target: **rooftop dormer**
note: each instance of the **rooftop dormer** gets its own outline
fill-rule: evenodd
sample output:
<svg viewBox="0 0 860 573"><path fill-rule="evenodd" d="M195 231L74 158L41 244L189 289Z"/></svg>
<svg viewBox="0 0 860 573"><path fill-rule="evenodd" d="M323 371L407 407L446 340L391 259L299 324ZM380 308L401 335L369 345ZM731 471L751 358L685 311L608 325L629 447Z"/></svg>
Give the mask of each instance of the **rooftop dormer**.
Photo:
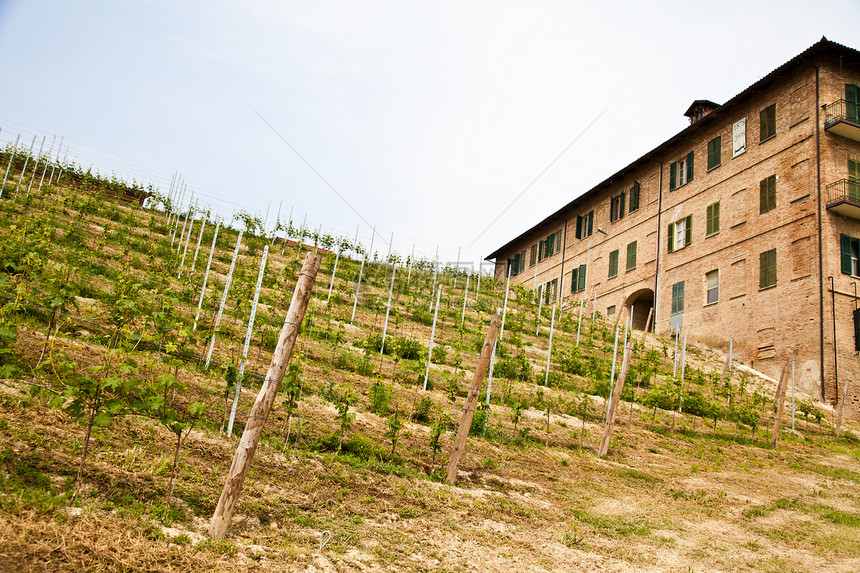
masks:
<svg viewBox="0 0 860 573"><path fill-rule="evenodd" d="M713 102L708 100L695 100L690 106L684 115L689 118L691 124L695 123L706 116L719 107L719 104Z"/></svg>

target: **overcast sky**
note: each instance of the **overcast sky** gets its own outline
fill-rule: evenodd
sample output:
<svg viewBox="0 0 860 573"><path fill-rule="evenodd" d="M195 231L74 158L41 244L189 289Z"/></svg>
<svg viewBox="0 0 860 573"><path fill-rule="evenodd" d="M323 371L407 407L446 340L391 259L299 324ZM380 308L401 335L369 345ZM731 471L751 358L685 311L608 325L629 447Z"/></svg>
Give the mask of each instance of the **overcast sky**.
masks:
<svg viewBox="0 0 860 573"><path fill-rule="evenodd" d="M438 244L441 260L475 261L689 125L683 113L695 98L722 103L825 36L834 41L860 49L859 0L752 2L476 2L182 1L0 0L0 57L3 81L0 91L0 142L46 137L63 136L70 157L85 167L153 183L166 191L177 169L200 200L228 219L241 208L268 217L272 226L280 201L282 221L293 210L293 221L351 237L359 224L365 244L377 226L376 250L384 254L392 232L395 249L407 255L414 242L418 253L431 257ZM494 221L574 139L570 149L493 225Z"/></svg>

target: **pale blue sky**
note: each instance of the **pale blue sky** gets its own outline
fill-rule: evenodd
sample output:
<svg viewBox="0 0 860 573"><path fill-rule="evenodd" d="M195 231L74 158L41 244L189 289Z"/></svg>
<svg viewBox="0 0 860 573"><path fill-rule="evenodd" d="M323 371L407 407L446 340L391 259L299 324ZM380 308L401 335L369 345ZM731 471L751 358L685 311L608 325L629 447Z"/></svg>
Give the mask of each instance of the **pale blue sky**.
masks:
<svg viewBox="0 0 860 573"><path fill-rule="evenodd" d="M0 95L0 141L62 134L79 163L167 187L177 169L200 199L229 219L240 207L262 215L271 203L270 223L281 200L283 220L294 205L293 219L351 237L358 223L366 243L371 231L257 116L258 111L387 239L393 231L395 249L407 254L415 242L419 253L431 256L438 243L442 260L452 260L602 111L607 111L526 195L461 258L473 262L687 126L683 112L695 98L724 102L822 37L860 49L860 2L837 0L822 4L805 1L693 3L687 2L356 2L96 1L0 0L0 58L4 82Z"/></svg>

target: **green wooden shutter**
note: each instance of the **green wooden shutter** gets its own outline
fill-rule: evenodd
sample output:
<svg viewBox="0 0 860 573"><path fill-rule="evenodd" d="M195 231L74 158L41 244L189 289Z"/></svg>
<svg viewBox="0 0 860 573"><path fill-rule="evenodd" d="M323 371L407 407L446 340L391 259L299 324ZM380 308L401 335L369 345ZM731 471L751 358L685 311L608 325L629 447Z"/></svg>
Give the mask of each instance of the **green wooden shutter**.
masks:
<svg viewBox="0 0 860 573"><path fill-rule="evenodd" d="M768 256L767 258L768 253L763 251L760 255L760 283L759 288L763 288L767 286L767 268L768 264L767 262Z"/></svg>
<svg viewBox="0 0 860 573"><path fill-rule="evenodd" d="M583 221L583 217L579 215L577 215L576 224L576 231L575 235L577 239L582 239Z"/></svg>
<svg viewBox="0 0 860 573"><path fill-rule="evenodd" d="M671 222L668 226L668 252L671 253L674 251L674 240L675 224Z"/></svg>
<svg viewBox="0 0 860 573"><path fill-rule="evenodd" d="M692 240L692 215L686 216L685 235L684 243L686 247L686 245L690 245Z"/></svg>
<svg viewBox="0 0 860 573"><path fill-rule="evenodd" d="M578 291L583 291L586 287L586 266L587 265L583 264L579 266L579 273L578 271L579 281L577 287Z"/></svg>
<svg viewBox="0 0 860 573"><path fill-rule="evenodd" d="M671 191L676 188L677 172L677 163L673 162L670 166L669 183L669 190Z"/></svg>
<svg viewBox="0 0 860 573"><path fill-rule="evenodd" d="M574 268L571 273L570 286L570 292L572 293L576 292L576 288L578 283L578 269Z"/></svg>
<svg viewBox="0 0 860 573"><path fill-rule="evenodd" d="M841 256L841 272L845 274L852 275L851 241L851 237L845 234L840 234Z"/></svg>
<svg viewBox="0 0 860 573"><path fill-rule="evenodd" d="M625 211L625 203L626 193L622 191L621 196L620 194L619 211L619 218L623 218Z"/></svg>
<svg viewBox="0 0 860 573"><path fill-rule="evenodd" d="M690 151L687 156L687 174L686 181L693 181L694 167L693 169L694 163L694 152Z"/></svg>
<svg viewBox="0 0 860 573"><path fill-rule="evenodd" d="M855 181L860 180L860 161L856 161L849 159L848 162L848 178Z"/></svg>
<svg viewBox="0 0 860 573"><path fill-rule="evenodd" d="M635 181L630 191L629 206L628 212L633 212L639 208L639 199L640 185L638 181Z"/></svg>
<svg viewBox="0 0 860 573"><path fill-rule="evenodd" d="M760 213L763 213L767 211L767 179L765 179L760 182Z"/></svg>
<svg viewBox="0 0 860 573"><path fill-rule="evenodd" d="M593 210L589 212L588 219L588 233L589 237L592 234L593 230L593 224L594 212Z"/></svg>
<svg viewBox="0 0 860 573"><path fill-rule="evenodd" d="M853 84L845 84L845 97L846 101L855 103L860 102L860 86Z"/></svg>
<svg viewBox="0 0 860 573"><path fill-rule="evenodd" d="M561 252L562 248L562 236L563 230L559 230L556 234L556 238L557 242L556 247L556 252Z"/></svg>

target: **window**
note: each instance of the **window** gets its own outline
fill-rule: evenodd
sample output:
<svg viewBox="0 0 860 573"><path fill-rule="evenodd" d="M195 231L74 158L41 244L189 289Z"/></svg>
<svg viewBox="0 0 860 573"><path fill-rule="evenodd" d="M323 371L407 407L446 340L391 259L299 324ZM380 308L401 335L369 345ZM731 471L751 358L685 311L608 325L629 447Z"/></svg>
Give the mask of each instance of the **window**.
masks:
<svg viewBox="0 0 860 573"><path fill-rule="evenodd" d="M773 175L760 182L760 214L763 214L776 208L776 176Z"/></svg>
<svg viewBox="0 0 860 573"><path fill-rule="evenodd" d="M759 288L762 289L775 286L777 282L776 253L776 249L771 249L760 254L760 283Z"/></svg>
<svg viewBox="0 0 860 573"><path fill-rule="evenodd" d="M855 84L845 84L846 117L846 119L855 123L860 123L860 87Z"/></svg>
<svg viewBox="0 0 860 573"><path fill-rule="evenodd" d="M586 289L586 265L583 264L578 267L573 269L571 276L571 293L580 292Z"/></svg>
<svg viewBox="0 0 860 573"><path fill-rule="evenodd" d="M521 272L525 270L526 258L526 251L521 251L523 252L515 254L513 258L509 260L510 276L515 276Z"/></svg>
<svg viewBox="0 0 860 573"><path fill-rule="evenodd" d="M627 245L626 266L626 271L630 271L636 267L637 247L637 241L633 241Z"/></svg>
<svg viewBox="0 0 860 573"><path fill-rule="evenodd" d="M537 260L537 250L538 246L539 245L535 244L531 246L530 251L530 265L528 266L532 267L536 264Z"/></svg>
<svg viewBox="0 0 860 573"><path fill-rule="evenodd" d="M673 252L691 244L692 234L692 214L674 223L670 223L668 227L668 253Z"/></svg>
<svg viewBox="0 0 860 573"><path fill-rule="evenodd" d="M576 239L584 239L590 236L593 230L593 224L594 212L593 210L584 216L577 215L576 232Z"/></svg>
<svg viewBox="0 0 860 573"><path fill-rule="evenodd" d="M855 201L860 200L860 161L848 159L848 198Z"/></svg>
<svg viewBox="0 0 860 573"><path fill-rule="evenodd" d="M550 234L543 240L539 242L538 249L538 261L541 261L553 255L561 250L562 231L561 230Z"/></svg>
<svg viewBox="0 0 860 573"><path fill-rule="evenodd" d="M606 315L609 316L614 315L616 311L616 306L614 305L607 307Z"/></svg>
<svg viewBox="0 0 860 573"><path fill-rule="evenodd" d="M706 286L707 290L706 297L707 304L717 303L719 299L719 270L713 270L705 274L706 280Z"/></svg>
<svg viewBox="0 0 860 573"><path fill-rule="evenodd" d="M671 314L676 314L683 313L684 309L684 282L682 281L672 285L672 291Z"/></svg>
<svg viewBox="0 0 860 573"><path fill-rule="evenodd" d="M616 249L610 252L609 257L609 270L608 277L611 278L617 276L618 272L619 250Z"/></svg>
<svg viewBox="0 0 860 573"><path fill-rule="evenodd" d="M611 198L610 213L610 221L614 222L624 217L625 201L625 191L620 194Z"/></svg>
<svg viewBox="0 0 860 573"><path fill-rule="evenodd" d="M691 150L684 159L670 164L670 181L669 185L670 191L675 189L693 180L694 153Z"/></svg>
<svg viewBox="0 0 860 573"><path fill-rule="evenodd" d="M710 236L720 231L720 202L717 202L707 207L706 232L706 236Z"/></svg>
<svg viewBox="0 0 860 573"><path fill-rule="evenodd" d="M775 135L776 133L776 104L772 104L760 112L760 141L763 141Z"/></svg>
<svg viewBox="0 0 860 573"><path fill-rule="evenodd" d="M544 299L545 305L555 301L557 296L558 279L554 279L546 283L544 290Z"/></svg>
<svg viewBox="0 0 860 573"><path fill-rule="evenodd" d="M845 234L841 234L840 238L841 254L841 272L853 276L860 276L860 239L854 238Z"/></svg>
<svg viewBox="0 0 860 573"><path fill-rule="evenodd" d="M707 166L708 170L715 168L721 164L721 136L717 136L708 143L707 148Z"/></svg>
<svg viewBox="0 0 860 573"><path fill-rule="evenodd" d="M640 187L640 183L635 180L629 192L629 205L628 212L632 213L638 210L639 206Z"/></svg>

